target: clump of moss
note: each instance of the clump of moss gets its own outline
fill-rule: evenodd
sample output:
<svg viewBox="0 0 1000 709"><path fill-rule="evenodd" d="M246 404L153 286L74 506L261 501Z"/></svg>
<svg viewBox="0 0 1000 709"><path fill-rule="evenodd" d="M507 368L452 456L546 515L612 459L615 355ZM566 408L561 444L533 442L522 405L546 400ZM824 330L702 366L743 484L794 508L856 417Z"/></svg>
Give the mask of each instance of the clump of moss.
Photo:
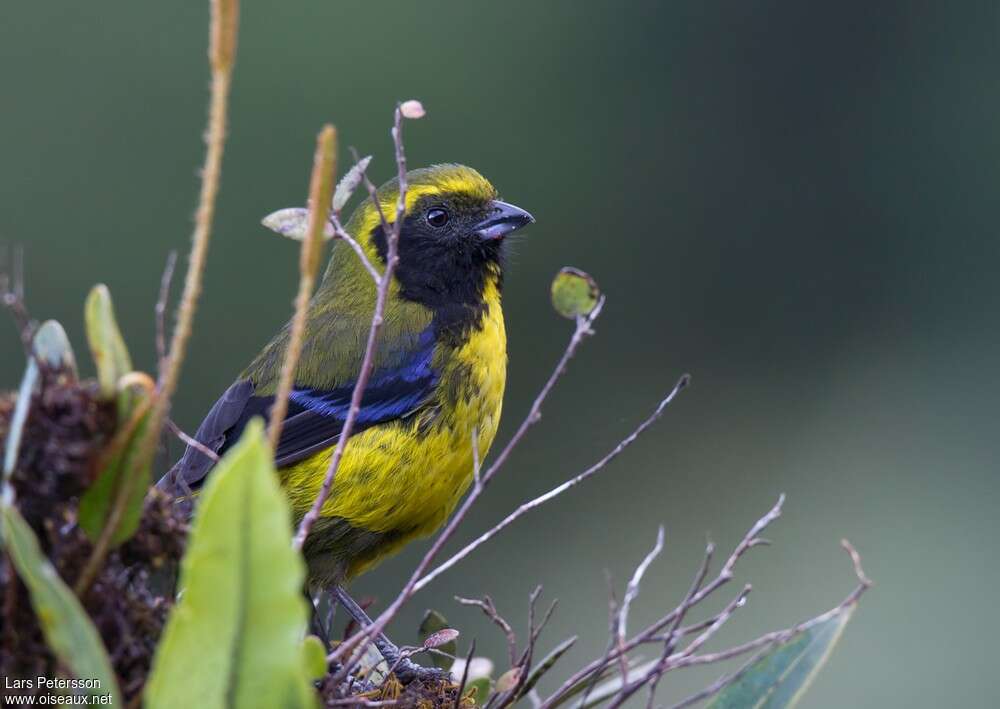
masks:
<svg viewBox="0 0 1000 709"><path fill-rule="evenodd" d="M17 507L36 533L41 546L64 581L72 587L90 555L93 545L76 522L79 498L100 472L97 467L102 452L113 435L117 424L114 404L99 399L94 382L79 382L47 372L40 390L32 399L12 480ZM104 642L126 698L137 697L146 681L157 641L172 603L172 580L184 548L187 530L187 519L167 497L155 491L148 496L139 528L135 535L110 554L82 600ZM27 592L5 554L0 559L0 675L16 678L58 675L59 668L43 637ZM5 441L15 396L0 394L0 436Z"/></svg>
<svg viewBox="0 0 1000 709"><path fill-rule="evenodd" d="M456 707L460 709L470 709L476 706L471 690L465 690L459 700L459 685L447 679L434 681L415 680L404 686L394 675L391 675L377 687L367 692L355 693L348 696L356 699L374 702L394 702L394 706L418 709L436 709L440 707ZM322 699L326 702L345 699L342 687L333 686L331 673L322 684L320 690Z"/></svg>

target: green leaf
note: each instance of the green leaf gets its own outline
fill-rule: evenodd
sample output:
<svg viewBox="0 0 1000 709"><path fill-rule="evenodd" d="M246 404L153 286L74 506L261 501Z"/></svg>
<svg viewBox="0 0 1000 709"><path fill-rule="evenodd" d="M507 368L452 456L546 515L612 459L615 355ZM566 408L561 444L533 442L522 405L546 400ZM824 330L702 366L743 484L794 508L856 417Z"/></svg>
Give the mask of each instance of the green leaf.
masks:
<svg viewBox="0 0 1000 709"><path fill-rule="evenodd" d="M498 693L507 692L515 688L520 680L523 670L519 667L515 667L506 671L497 679L495 688Z"/></svg>
<svg viewBox="0 0 1000 709"><path fill-rule="evenodd" d="M572 319L590 314L598 304L600 296L600 290L595 280L588 274L580 270L570 267L563 267L553 280L551 288L551 298L554 309L562 316Z"/></svg>
<svg viewBox="0 0 1000 709"><path fill-rule="evenodd" d="M450 630L447 620L442 614L434 610L427 610L418 629L419 642L421 646L427 647L426 643L433 635L443 630ZM454 657L457 653L457 643L454 637L442 644L433 646L452 657L448 657L432 652L432 660L436 667L447 671L454 663Z"/></svg>
<svg viewBox="0 0 1000 709"><path fill-rule="evenodd" d="M364 173L373 157L369 155L358 160L356 164L352 166L338 183L332 201L332 210L337 213L346 205L353 193L360 184L363 178Z"/></svg>
<svg viewBox="0 0 1000 709"><path fill-rule="evenodd" d="M33 346L36 356L45 364L52 368L70 376L74 381L77 377L76 360L67 336L61 324L54 320L50 320L43 323L36 332L33 341Z"/></svg>
<svg viewBox="0 0 1000 709"><path fill-rule="evenodd" d="M131 474L137 478L132 480L117 528L111 539L112 546L117 546L131 537L138 528L141 518L144 499L151 482L151 460L137 467L135 457L141 454L142 441L148 422L152 400L148 392L137 392L129 420L119 429L98 464L100 471L96 480L81 498L78 511L78 523L91 540L97 540L108 521L119 494L127 494L122 489Z"/></svg>
<svg viewBox="0 0 1000 709"><path fill-rule="evenodd" d="M280 489L260 418L251 421L238 444L220 460L201 493L181 570L179 601L171 612L153 663L144 705L148 709L248 707L315 707L318 701L304 668L302 643L307 623L307 606L302 594L305 572L304 560L292 548L292 525L285 497Z"/></svg>
<svg viewBox="0 0 1000 709"><path fill-rule="evenodd" d="M13 490L9 483L12 474L16 465L25 424L33 396L40 379L40 371L36 362L33 358L28 361L19 390L18 396L9 423L9 428L5 444L3 467L3 501L11 505L13 497Z"/></svg>
<svg viewBox="0 0 1000 709"><path fill-rule="evenodd" d="M327 670L326 647L317 635L307 635L303 642L303 659L306 675L313 680L319 680L327 674Z"/></svg>
<svg viewBox="0 0 1000 709"><path fill-rule="evenodd" d="M710 705L710 709L730 709L749 707L756 709L777 709L794 706L803 695L827 659L842 633L853 612L852 606L822 623L811 628L772 650L756 662L739 678L724 689Z"/></svg>
<svg viewBox="0 0 1000 709"><path fill-rule="evenodd" d="M529 675L527 680L518 693L519 697L527 695L536 686L538 682L575 643L578 639L577 636L572 636L561 643L539 662Z"/></svg>
<svg viewBox="0 0 1000 709"><path fill-rule="evenodd" d="M85 321L87 338L96 368L101 397L106 400L113 400L118 394L118 384L121 377L132 371L132 361L117 323L109 290L104 284L98 284L92 288L85 302ZM130 393L120 400L119 413L120 419L125 417L129 409Z"/></svg>
<svg viewBox="0 0 1000 709"><path fill-rule="evenodd" d="M94 696L110 694L113 706L121 706L118 686L101 638L76 597L59 576L55 569L41 551L33 531L14 507L0 504L2 520L2 542L29 592L31 601L47 643L62 664L69 668L75 677L82 680L95 680L95 687L79 690Z"/></svg>

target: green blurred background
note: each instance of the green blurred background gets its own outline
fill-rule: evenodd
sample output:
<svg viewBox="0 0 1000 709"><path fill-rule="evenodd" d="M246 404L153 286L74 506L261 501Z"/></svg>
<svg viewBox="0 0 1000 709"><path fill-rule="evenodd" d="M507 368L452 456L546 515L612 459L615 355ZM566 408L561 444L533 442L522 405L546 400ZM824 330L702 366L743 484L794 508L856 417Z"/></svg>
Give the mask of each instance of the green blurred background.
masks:
<svg viewBox="0 0 1000 709"><path fill-rule="evenodd" d="M534 430L459 536L468 540L516 504L584 468L635 425L685 370L695 379L657 427L598 477L524 520L420 595L391 629L398 640L410 642L422 607L437 606L493 657L502 657L502 639L475 611L457 608L451 596L493 593L499 608L523 627L527 594L537 582L562 603L543 640L544 650L571 633L582 637L556 677L602 651L606 635L605 567L621 586L664 522L668 549L648 575L632 619L635 627L681 599L709 534L725 550L785 491L787 512L769 533L776 545L750 553L737 579L755 584L749 603L712 647L791 623L836 604L855 582L838 540L850 537L876 582L805 706L964 706L994 693L997 502L998 298L997 190L1000 183L1000 68L996 3L819 2L251 2L244 2L229 142L206 286L174 414L189 429L288 314L296 282L297 247L258 226L264 213L304 202L315 133L325 120L337 123L343 143L376 155L372 173L381 181L393 172L387 126L395 100L420 97L429 115L407 130L411 166L457 160L477 167L539 220L515 246L505 299L511 347L504 431L511 432L563 347L572 327L550 312L547 291L552 273L567 263L595 273L609 297L606 311ZM138 364L153 369L153 305L166 253L188 244L206 102L206 3L6 1L0 31L0 239L26 245L29 306L35 316L60 318L82 351L82 298L96 280L109 284ZM419 545L357 583L359 594L390 598L426 545ZM718 670L678 672L661 686L664 704L704 685ZM0 344L4 386L16 385L22 358L11 326Z"/></svg>

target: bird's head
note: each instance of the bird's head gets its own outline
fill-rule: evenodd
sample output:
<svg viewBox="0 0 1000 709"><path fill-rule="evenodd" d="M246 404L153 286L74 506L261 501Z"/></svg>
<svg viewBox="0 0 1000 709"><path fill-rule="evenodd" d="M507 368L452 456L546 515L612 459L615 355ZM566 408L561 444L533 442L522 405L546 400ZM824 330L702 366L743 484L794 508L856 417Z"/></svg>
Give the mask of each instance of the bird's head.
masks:
<svg viewBox="0 0 1000 709"><path fill-rule="evenodd" d="M533 222L533 217L523 209L498 199L496 189L477 170L457 164L443 164L407 172L406 207L400 232L396 277L401 297L434 309L455 305L479 303L487 285L501 286L505 237L512 232ZM356 210L346 227L384 266L387 255L387 237L377 210L371 200L365 200ZM395 178L378 189L378 199L386 220L391 224L395 218L399 183Z"/></svg>

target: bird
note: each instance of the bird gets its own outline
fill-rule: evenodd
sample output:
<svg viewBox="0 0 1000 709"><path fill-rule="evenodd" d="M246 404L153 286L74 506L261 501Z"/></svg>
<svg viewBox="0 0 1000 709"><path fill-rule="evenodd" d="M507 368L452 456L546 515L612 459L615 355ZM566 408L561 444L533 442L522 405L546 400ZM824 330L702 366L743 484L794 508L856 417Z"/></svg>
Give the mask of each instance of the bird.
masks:
<svg viewBox="0 0 1000 709"><path fill-rule="evenodd" d="M535 221L530 212L500 199L494 186L474 168L449 162L406 172L405 207L399 232L398 261L389 289L372 372L329 497L303 546L308 589L332 589L340 604L363 626L372 622L346 591L344 585L417 538L429 536L447 520L472 481L474 461L485 459L499 426L506 380L507 352L502 297L507 236ZM308 306L304 339L286 414L274 455L278 476L297 524L314 504L341 435L363 359L376 297L376 283L359 257L344 240L335 240L326 271ZM190 445L157 486L178 496L196 494L215 464L201 447L223 456L254 417L269 418L290 336L290 321L278 332L210 409L194 436L199 445ZM384 269L400 183L393 178L357 207L344 226L372 263ZM387 661L412 675L423 669L404 659L388 639L381 635L375 642Z"/></svg>

